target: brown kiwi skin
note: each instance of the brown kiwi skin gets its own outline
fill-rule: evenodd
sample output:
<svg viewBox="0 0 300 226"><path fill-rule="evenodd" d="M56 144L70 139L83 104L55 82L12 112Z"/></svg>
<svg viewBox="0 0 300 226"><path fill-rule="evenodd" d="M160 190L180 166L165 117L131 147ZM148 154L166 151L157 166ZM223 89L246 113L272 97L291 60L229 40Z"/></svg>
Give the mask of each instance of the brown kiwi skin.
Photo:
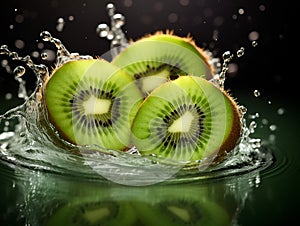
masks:
<svg viewBox="0 0 300 226"><path fill-rule="evenodd" d="M223 93L229 100L231 104L232 110L233 120L233 124L230 132L229 135L223 143L218 150L211 154L216 156L215 157L211 165L215 165L223 161L229 153L233 150L240 140L242 128L241 118L241 114L238 108L238 105L236 101L228 92L229 91L221 90Z"/></svg>
<svg viewBox="0 0 300 226"><path fill-rule="evenodd" d="M212 79L214 74L215 74L215 70L214 66L210 63L208 62L211 60L211 56L208 55L204 50L204 49L196 45L195 41L189 33L186 37L181 37L175 34L174 30L168 30L168 28L165 32L161 30L157 31L156 32L152 34L150 33L145 35L140 38L136 39L135 41L132 39L129 40L130 45L131 44L142 39L154 36L167 35L168 37L168 35L176 37L189 44L198 51L202 59L205 63L207 67L206 68L206 78L208 79Z"/></svg>
<svg viewBox="0 0 300 226"><path fill-rule="evenodd" d="M45 98L45 89L49 80L51 79L51 77L55 72L57 70L62 66L57 66L53 68L52 68L51 72L47 78L44 82L43 86L40 87L38 93L37 91L36 97L40 104L39 105L39 118L38 120L41 126L46 132L45 132L55 144L56 145L62 148L67 149L75 153L79 153L79 150L75 149L71 146L72 144L64 137L62 132L58 130L58 128L49 117L50 116L47 111L47 108ZM58 134L55 132L56 130Z"/></svg>

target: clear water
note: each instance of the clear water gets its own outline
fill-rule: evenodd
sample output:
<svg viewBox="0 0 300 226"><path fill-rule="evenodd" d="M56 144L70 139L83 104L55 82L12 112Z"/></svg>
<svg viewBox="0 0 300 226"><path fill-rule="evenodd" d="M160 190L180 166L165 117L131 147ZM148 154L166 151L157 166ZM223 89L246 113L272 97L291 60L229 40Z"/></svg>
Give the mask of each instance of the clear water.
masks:
<svg viewBox="0 0 300 226"><path fill-rule="evenodd" d="M49 129L50 124L43 118L43 103L40 89L51 72L51 67L35 64L29 56L21 57L15 52L10 51L8 47L4 45L0 47L0 54L6 55L13 60L23 62L27 67L19 66L13 71L16 81L19 85L18 98L22 99L23 103L0 116L0 156L1 160L12 165L16 165L34 170L66 175L74 175L82 178L103 181L109 180L121 184L137 186L159 183L178 183L196 181L205 181L224 177L229 178L234 175L246 174L263 170L274 163L274 158L272 154L272 147L269 141L265 141L253 136L257 126L255 119L260 117L258 112L251 118L246 118L247 106L240 104L239 109L243 116L241 120L243 125L241 139L235 148L227 157L225 161L215 166L203 167L200 162L198 167L189 168L184 166L178 167L158 163L155 158L141 156L135 148L123 153L112 150L103 150L103 152L94 152L92 146L76 146L57 138ZM107 38L111 43L111 49L104 53L102 57L109 60L129 44L127 38L121 29L125 22L123 15L116 13L113 5L109 4L107 8L111 21L110 26L106 24L98 24L97 33L100 37ZM57 49L55 67L59 66L70 60L87 59L93 57L69 52L58 38L52 37L48 31L42 31L41 36L42 41L53 43ZM234 54L226 50L222 59L213 58L211 62L217 70L212 82L223 88L225 81L232 57L242 57L244 53L243 46ZM23 77L27 70L32 70L36 78L36 86L34 91L29 94L26 88L26 81ZM253 95L259 98L260 92L256 90ZM47 54L43 54L42 58L47 59ZM80 155L74 151L81 149ZM274 124L271 129L276 129ZM258 43L253 43L254 47ZM9 94L5 97L10 98Z"/></svg>

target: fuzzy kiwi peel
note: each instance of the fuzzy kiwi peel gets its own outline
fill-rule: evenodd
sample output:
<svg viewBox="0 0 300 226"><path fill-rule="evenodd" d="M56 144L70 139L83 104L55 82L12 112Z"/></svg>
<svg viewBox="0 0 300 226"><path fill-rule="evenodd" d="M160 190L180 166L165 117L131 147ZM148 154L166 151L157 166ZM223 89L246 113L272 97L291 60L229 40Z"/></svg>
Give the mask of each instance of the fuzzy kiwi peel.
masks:
<svg viewBox="0 0 300 226"><path fill-rule="evenodd" d="M136 80L136 83L141 90L145 97L154 89L168 80L173 80L183 75L193 75L211 79L214 72L213 66L209 63L210 58L203 49L197 46L191 37L180 37L168 31L165 33L161 32L157 32L154 34L145 36L133 42L129 46L113 59L112 63L123 69L131 77Z"/></svg>
<svg viewBox="0 0 300 226"><path fill-rule="evenodd" d="M161 159L175 161L183 161L190 165L197 164L199 160L206 159L214 163L222 161L227 154L234 148L240 137L241 127L240 116L237 105L233 99L224 91L217 87L212 83L200 77L194 76L181 76L175 80L164 83L153 91L142 103L134 119L132 126L132 137L133 143L143 155L154 155Z"/></svg>
<svg viewBox="0 0 300 226"><path fill-rule="evenodd" d="M97 145L102 148L117 150L122 150L130 146L130 129L133 118L142 99L140 92L130 77L116 66L102 59L92 59L90 60L77 60L68 62L54 70L51 76L44 86L43 94L48 119L62 138L71 143L79 145Z"/></svg>

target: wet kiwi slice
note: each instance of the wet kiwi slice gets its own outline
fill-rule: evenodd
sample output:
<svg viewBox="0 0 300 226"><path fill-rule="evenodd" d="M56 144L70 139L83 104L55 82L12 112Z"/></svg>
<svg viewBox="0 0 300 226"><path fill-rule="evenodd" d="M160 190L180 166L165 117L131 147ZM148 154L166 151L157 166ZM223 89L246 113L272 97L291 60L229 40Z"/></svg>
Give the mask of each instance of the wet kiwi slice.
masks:
<svg viewBox="0 0 300 226"><path fill-rule="evenodd" d="M132 78L136 79L136 83L143 93L145 97L156 87L170 79L173 80L179 76L188 74L203 77L208 79L212 78L213 73L213 69L209 62L209 58L203 50L195 45L194 41L190 37L184 38L180 37L170 32L165 34L161 32L157 32L156 34L146 36L132 43L128 48L124 50L118 55L115 58L112 62L113 63L126 71Z"/></svg>
<svg viewBox="0 0 300 226"><path fill-rule="evenodd" d="M224 156L234 148L240 136L241 126L239 114L236 103L226 92L220 89L210 82L200 77L192 76L181 76L175 80L167 82L154 90L144 101L138 111L133 123L132 130L134 144L143 155L153 155L168 160L182 161L188 164L192 164L202 159L214 159L214 163L222 160Z"/></svg>
<svg viewBox="0 0 300 226"><path fill-rule="evenodd" d="M130 77L114 65L104 60L97 59L91 60L79 60L67 62L58 68L53 72L44 89L44 96L47 113L50 121L58 132L61 137L74 144L83 145L97 145L104 148L117 150L121 150L130 145L130 127L138 107L142 99L142 95Z"/></svg>

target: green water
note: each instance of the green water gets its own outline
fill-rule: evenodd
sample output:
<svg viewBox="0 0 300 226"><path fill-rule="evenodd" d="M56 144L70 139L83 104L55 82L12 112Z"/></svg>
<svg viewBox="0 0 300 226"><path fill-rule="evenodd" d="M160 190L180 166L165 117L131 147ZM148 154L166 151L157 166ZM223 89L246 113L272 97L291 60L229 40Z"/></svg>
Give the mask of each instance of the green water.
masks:
<svg viewBox="0 0 300 226"><path fill-rule="evenodd" d="M257 98L246 95L242 92L236 91L236 95L242 102L247 104L249 114L258 111L260 115L258 122L264 118L268 119L268 126L259 123L255 135L265 140L275 139L270 147L275 158L274 164L262 171L255 171L229 177L197 180L187 183L169 184L165 183L142 187L130 187L115 184L109 181L84 178L80 178L75 175L62 175L30 169L7 163L1 162L0 178L1 182L0 191L0 219L1 225L55 225L57 221L66 223L74 217L74 212L79 213L80 205L87 209L84 214L99 223L104 219L112 225L136 225L158 225L158 222L165 222L164 225L173 225L176 221L180 226L192 221L196 225L289 225L297 219L297 212L299 201L298 191L300 187L298 176L300 165L297 161L299 157L297 134L298 110L285 97L275 97L271 98L261 97ZM276 125L276 130L272 131L268 128L272 124ZM284 114L278 114L278 108L284 109ZM85 221L76 214L76 221ZM13 102L1 99L1 103ZM2 109L9 106L1 104Z"/></svg>

